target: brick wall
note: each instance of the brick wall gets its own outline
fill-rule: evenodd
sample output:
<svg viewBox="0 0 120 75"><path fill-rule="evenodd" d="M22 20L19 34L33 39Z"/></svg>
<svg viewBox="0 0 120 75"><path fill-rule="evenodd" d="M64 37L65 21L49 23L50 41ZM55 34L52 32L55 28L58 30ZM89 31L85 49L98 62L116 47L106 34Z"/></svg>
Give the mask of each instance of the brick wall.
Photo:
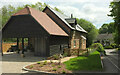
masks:
<svg viewBox="0 0 120 75"><path fill-rule="evenodd" d="M84 34L77 31L74 32L73 30L71 34L72 38L71 36L71 42L70 40L71 44L71 49L80 49L78 48L82 49L86 49L86 40L81 37L81 35L86 36ZM76 46L74 48L74 44L76 40Z"/></svg>

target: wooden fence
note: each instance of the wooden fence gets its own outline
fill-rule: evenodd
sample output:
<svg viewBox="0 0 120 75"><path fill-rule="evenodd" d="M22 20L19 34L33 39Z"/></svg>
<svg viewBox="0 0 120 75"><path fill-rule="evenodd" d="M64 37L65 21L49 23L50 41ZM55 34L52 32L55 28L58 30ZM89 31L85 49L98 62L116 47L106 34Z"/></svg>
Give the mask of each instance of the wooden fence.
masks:
<svg viewBox="0 0 120 75"><path fill-rule="evenodd" d="M3 52L7 52L11 46L12 45L17 45L17 43L2 43L2 48ZM20 42L19 45L19 49L22 49L22 46ZM24 43L25 46L29 45L27 44L29 43Z"/></svg>

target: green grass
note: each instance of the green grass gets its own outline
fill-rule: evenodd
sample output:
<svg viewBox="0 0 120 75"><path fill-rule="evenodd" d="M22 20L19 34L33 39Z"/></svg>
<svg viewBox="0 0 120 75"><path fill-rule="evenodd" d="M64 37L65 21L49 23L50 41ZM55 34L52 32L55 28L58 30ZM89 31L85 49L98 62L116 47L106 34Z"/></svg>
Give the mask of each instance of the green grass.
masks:
<svg viewBox="0 0 120 75"><path fill-rule="evenodd" d="M79 70L77 71L81 70L92 71L102 70L101 60L100 57L100 53L97 51L96 51L92 53L87 57L81 56L74 58L73 58L68 61L64 62L64 64L65 64L67 69L70 70Z"/></svg>

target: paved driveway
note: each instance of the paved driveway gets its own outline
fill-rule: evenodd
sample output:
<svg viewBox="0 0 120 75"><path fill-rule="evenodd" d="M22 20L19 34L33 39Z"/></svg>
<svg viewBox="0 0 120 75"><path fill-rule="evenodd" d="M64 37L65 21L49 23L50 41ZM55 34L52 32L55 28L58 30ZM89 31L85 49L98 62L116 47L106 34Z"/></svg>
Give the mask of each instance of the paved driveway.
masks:
<svg viewBox="0 0 120 75"><path fill-rule="evenodd" d="M27 71L23 71L22 68L22 67L31 63L33 63L44 59L46 58L40 57L35 57L33 53L25 53L26 56L24 58L20 56L22 55L15 53L5 53L3 57L2 58L2 73L24 73Z"/></svg>

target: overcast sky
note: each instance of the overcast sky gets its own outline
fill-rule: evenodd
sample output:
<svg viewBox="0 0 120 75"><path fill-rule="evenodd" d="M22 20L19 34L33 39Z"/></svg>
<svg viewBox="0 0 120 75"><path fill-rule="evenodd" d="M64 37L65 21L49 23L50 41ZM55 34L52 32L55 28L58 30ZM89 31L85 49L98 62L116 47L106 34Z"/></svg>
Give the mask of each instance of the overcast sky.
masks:
<svg viewBox="0 0 120 75"><path fill-rule="evenodd" d="M110 10L109 5L112 0L0 0L0 7L2 7L4 5L8 5L10 4L14 6L18 6L26 4L36 4L34 3L39 2L46 3L52 7L56 7L63 11L64 14L68 16L70 16L70 14L73 14L73 16L79 18L83 18L91 22L98 28L100 28L101 25L105 23L108 23L113 22L112 18L106 15L111 13L109 13Z"/></svg>

